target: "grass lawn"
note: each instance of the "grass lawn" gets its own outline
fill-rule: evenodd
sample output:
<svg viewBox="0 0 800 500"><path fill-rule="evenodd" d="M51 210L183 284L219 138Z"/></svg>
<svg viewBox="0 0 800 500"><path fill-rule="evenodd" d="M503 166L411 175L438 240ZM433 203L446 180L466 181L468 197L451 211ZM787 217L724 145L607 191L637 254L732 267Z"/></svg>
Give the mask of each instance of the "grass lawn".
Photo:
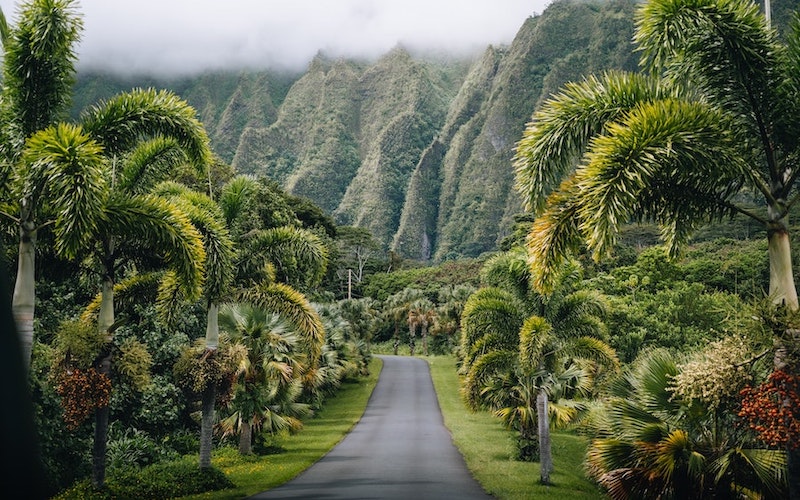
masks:
<svg viewBox="0 0 800 500"><path fill-rule="evenodd" d="M228 448L216 451L212 456L212 464L220 468L237 487L236 488L183 497L183 499L204 499L227 500L240 499L278 486L293 478L317 461L341 441L362 416L369 398L375 386L382 367L382 361L374 356L370 365L370 376L358 382L344 383L336 395L325 402L322 410L314 418L304 421L304 427L299 433L285 438L281 444L285 451L274 455L241 457L236 450Z"/></svg>
<svg viewBox="0 0 800 500"><path fill-rule="evenodd" d="M487 492L499 499L601 499L605 497L595 485L585 477L582 468L587 442L585 438L567 433L552 433L552 450L555 471L551 474L552 486L542 486L538 481L540 475L538 464L515 461L511 458L513 451L514 433L503 428L499 420L486 412L473 413L466 409L459 396L459 382L456 370L455 358L451 356L434 356L427 358L446 426L450 431L454 442L464 457L468 467Z"/></svg>

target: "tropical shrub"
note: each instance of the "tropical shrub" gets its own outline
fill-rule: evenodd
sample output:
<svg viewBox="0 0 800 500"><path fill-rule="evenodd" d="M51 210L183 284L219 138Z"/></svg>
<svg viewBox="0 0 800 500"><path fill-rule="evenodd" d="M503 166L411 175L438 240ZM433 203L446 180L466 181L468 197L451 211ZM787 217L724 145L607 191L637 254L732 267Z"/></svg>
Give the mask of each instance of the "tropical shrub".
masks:
<svg viewBox="0 0 800 500"><path fill-rule="evenodd" d="M602 416L593 418L595 436L587 453L587 471L613 499L663 498L669 499L732 498L740 497L785 498L787 493L785 452L764 448L757 443L745 425L741 425L733 408L738 404L736 393L712 377L696 382L680 375L682 366L692 373L703 373L720 368L737 371L736 366L741 360L728 354L739 354L732 347L723 348L727 354L719 354L721 344L713 344L693 360L682 365L678 357L663 349L646 350L626 369L602 403ZM746 369L756 371L758 355L753 355ZM735 386L748 378L741 376L728 381Z"/></svg>

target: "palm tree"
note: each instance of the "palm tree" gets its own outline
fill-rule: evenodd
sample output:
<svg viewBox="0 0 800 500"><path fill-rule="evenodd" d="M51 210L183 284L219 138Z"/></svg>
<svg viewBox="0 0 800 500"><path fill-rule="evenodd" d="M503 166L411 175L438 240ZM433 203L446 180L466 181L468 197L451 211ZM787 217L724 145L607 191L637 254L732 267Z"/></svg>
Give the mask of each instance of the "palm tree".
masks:
<svg viewBox="0 0 800 500"><path fill-rule="evenodd" d="M433 325L436 317L436 309L434 303L426 297L422 297L409 304L408 317L408 321L410 337L410 353L413 357L415 344L414 340L417 327L420 331L420 336L422 341L423 355L428 356L428 333L429 327Z"/></svg>
<svg viewBox="0 0 800 500"><path fill-rule="evenodd" d="M357 299L344 299L338 302L340 314L348 322L350 331L355 342L359 345L361 350L368 353L370 349L370 343L378 324L379 314L376 301L369 297ZM362 369L367 370L365 365Z"/></svg>
<svg viewBox="0 0 800 500"><path fill-rule="evenodd" d="M233 410L231 415L221 421L220 425L225 433L240 432L239 450L242 455L252 454L252 430L262 428L273 434L283 429L298 430L302 425L300 418L308 413L308 405L296 402L301 393L305 358L305 350L300 348L301 338L295 335L290 324L273 312L247 304L226 304L222 306L219 319L223 330L229 332L233 339L244 344L248 354L239 368L238 381L230 406Z"/></svg>
<svg viewBox="0 0 800 500"><path fill-rule="evenodd" d="M205 343L205 351L198 357L205 363L215 355L219 345L219 328L218 319L220 302L229 290L232 279L234 254L233 243L225 226L221 209L209 196L191 190L185 186L172 182L165 182L156 187L155 193L161 196L168 197L179 205L202 235L206 257L205 267L204 296L207 315ZM216 388L215 384L208 384L201 393L201 421L199 467L204 468L211 467L211 458Z"/></svg>
<svg viewBox="0 0 800 500"><path fill-rule="evenodd" d="M556 412L564 422L569 417L549 402L551 397L564 397L575 391L565 390L565 382L573 389L585 389L592 380L583 367L589 364L614 370L618 364L614 351L603 340L606 333L602 318L605 313L604 301L597 294L573 289L580 275L574 262L562 267L558 286L549 295L537 294L530 285L531 281L525 253L516 249L488 259L482 270L482 277L506 288L490 287L481 289L468 300L462 319L462 345L467 373L462 386L462 393L472 408L486 407L494 411L506 424L520 430L519 456L528 459L540 459L541 483L549 484L552 468L549 415ZM537 437L538 444L532 443Z"/></svg>
<svg viewBox="0 0 800 500"><path fill-rule="evenodd" d="M87 196L71 200L59 192L47 181L53 177L53 172L25 169L31 176L21 174L19 165L25 140L38 131L55 123L68 109L74 77L75 47L82 29L82 21L74 12L73 2L69 0L35 0L19 5L17 26L4 26L2 41L4 51L0 138L0 199L14 202L0 206L3 217L14 222L19 235L19 248L16 279L12 299L12 310L21 342L26 368L30 363L35 307L35 255L38 232L42 227L52 224L63 235L70 233L65 228L73 229L78 234L83 234L85 220L82 214L95 211L92 193L102 187L94 169L88 169L85 177L62 181L60 187L84 190ZM43 221L43 214L52 216Z"/></svg>
<svg viewBox="0 0 800 500"><path fill-rule="evenodd" d="M394 330L393 339L393 353L397 356L400 343L400 324L407 322L409 308L411 303L425 295L421 290L413 288L404 288L404 289L388 297L384 303L383 311L385 316L392 322Z"/></svg>
<svg viewBox="0 0 800 500"><path fill-rule="evenodd" d="M446 340L446 348L447 352L451 352L454 348L460 332L460 319L466 303L469 297L475 290L472 285L463 285L447 286L439 290L437 301L438 304L436 314L437 319L431 332L435 335L444 336Z"/></svg>

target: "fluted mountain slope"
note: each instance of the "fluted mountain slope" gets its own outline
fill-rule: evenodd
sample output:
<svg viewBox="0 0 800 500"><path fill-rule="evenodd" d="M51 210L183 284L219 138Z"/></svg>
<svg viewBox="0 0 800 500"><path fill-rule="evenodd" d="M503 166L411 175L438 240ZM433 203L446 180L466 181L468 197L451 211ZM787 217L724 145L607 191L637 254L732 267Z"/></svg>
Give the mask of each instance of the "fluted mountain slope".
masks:
<svg viewBox="0 0 800 500"><path fill-rule="evenodd" d="M528 18L508 47L490 47L472 60L446 61L415 55L399 46L376 61L332 60L319 54L302 74L294 75L263 71L210 74L176 80L80 75L76 93L76 112L89 103L135 86L169 87L190 102L198 111L211 136L215 152L239 172L268 175L296 195L306 197L334 216L336 222L368 228L384 246L406 257L422 260L440 260L492 251L511 228L513 215L522 209L513 185L512 151L535 107L565 82L611 68L636 69L630 41L633 29L634 0L557 0L540 15Z"/></svg>

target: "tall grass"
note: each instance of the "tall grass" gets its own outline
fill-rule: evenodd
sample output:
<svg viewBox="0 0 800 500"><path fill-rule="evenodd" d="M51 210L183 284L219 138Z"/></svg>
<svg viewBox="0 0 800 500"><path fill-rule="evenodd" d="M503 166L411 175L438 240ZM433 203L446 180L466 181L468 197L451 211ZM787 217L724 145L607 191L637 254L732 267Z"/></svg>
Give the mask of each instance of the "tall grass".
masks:
<svg viewBox="0 0 800 500"><path fill-rule="evenodd" d="M471 473L487 492L496 498L502 499L600 499L605 497L592 481L586 478L582 466L588 442L584 437L562 432L552 433L552 447L555 470L551 475L552 486L539 485L540 472L538 463L521 462L513 460L514 433L504 428L498 419L486 412L470 412L464 405L460 397L456 363L454 356L436 356L427 358L445 423L451 433L454 443L463 456Z"/></svg>

